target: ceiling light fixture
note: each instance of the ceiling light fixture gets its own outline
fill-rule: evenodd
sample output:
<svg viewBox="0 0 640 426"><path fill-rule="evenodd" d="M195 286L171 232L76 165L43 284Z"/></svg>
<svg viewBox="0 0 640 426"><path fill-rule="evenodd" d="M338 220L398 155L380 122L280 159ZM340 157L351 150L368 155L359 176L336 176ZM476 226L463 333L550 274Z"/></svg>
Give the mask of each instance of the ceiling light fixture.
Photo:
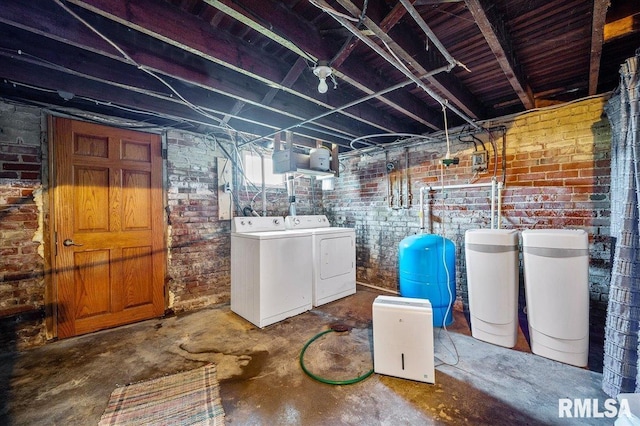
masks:
<svg viewBox="0 0 640 426"><path fill-rule="evenodd" d="M328 86L326 82L326 78L332 75L332 70L326 63L321 61L318 65L314 67L313 71L315 75L319 78L318 91L320 93L326 93L328 89Z"/></svg>

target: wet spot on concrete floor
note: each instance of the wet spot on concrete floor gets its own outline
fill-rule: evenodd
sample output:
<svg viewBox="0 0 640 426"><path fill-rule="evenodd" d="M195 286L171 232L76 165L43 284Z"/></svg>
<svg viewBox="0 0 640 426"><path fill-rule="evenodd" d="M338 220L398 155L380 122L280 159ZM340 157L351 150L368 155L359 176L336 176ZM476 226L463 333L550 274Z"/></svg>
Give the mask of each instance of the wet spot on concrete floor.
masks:
<svg viewBox="0 0 640 426"><path fill-rule="evenodd" d="M63 392L70 391L83 387L89 379L88 374L78 379L75 379L67 381L46 391L39 393L35 399L36 401L50 398Z"/></svg>
<svg viewBox="0 0 640 426"><path fill-rule="evenodd" d="M238 360L242 367L241 370L241 374L232 376L227 379L227 381L244 380L258 376L262 372L263 368L266 363L269 353L268 351L256 351L249 354L238 357Z"/></svg>
<svg viewBox="0 0 640 426"><path fill-rule="evenodd" d="M178 348L182 351L181 355L190 360L204 361L215 363L217 367L217 377L220 382L227 381L245 380L256 376L260 374L269 356L269 351L260 349L256 350L246 350L241 353L226 353L215 348L190 348L189 344L181 343Z"/></svg>

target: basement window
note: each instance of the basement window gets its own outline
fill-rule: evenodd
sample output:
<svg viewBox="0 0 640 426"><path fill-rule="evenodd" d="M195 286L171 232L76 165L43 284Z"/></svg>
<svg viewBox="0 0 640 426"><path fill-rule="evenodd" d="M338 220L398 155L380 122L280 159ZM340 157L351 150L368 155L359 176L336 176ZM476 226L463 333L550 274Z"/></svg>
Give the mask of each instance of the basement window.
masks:
<svg viewBox="0 0 640 426"><path fill-rule="evenodd" d="M245 152L243 156L244 172L246 177L244 184L247 185L246 179L255 185L259 187L262 181L261 166L261 157L253 152ZM265 156L264 160L265 174L265 186L284 186L284 174L273 174L273 162L271 158Z"/></svg>

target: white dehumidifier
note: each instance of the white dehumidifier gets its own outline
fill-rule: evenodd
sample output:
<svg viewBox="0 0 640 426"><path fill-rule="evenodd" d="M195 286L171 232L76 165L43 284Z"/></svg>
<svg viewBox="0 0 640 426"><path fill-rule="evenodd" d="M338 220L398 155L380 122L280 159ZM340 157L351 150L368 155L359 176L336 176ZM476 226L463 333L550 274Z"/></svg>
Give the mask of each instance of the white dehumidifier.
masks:
<svg viewBox="0 0 640 426"><path fill-rule="evenodd" d="M430 301L426 299L411 298L379 295L374 301L372 309L373 327L373 345L374 367L375 373L435 384L433 320L433 314Z"/></svg>

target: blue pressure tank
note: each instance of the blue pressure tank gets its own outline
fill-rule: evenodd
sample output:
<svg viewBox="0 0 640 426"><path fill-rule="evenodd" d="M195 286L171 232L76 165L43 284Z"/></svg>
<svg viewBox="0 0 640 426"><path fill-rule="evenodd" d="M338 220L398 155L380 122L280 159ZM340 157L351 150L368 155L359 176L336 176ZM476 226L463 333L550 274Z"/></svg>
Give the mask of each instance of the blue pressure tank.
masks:
<svg viewBox="0 0 640 426"><path fill-rule="evenodd" d="M456 297L455 246L452 241L441 236L429 234L420 234L407 237L400 242L399 249L399 287L401 296L415 298L429 299L433 309L433 326L440 327L451 324L453 320L452 309Z"/></svg>

